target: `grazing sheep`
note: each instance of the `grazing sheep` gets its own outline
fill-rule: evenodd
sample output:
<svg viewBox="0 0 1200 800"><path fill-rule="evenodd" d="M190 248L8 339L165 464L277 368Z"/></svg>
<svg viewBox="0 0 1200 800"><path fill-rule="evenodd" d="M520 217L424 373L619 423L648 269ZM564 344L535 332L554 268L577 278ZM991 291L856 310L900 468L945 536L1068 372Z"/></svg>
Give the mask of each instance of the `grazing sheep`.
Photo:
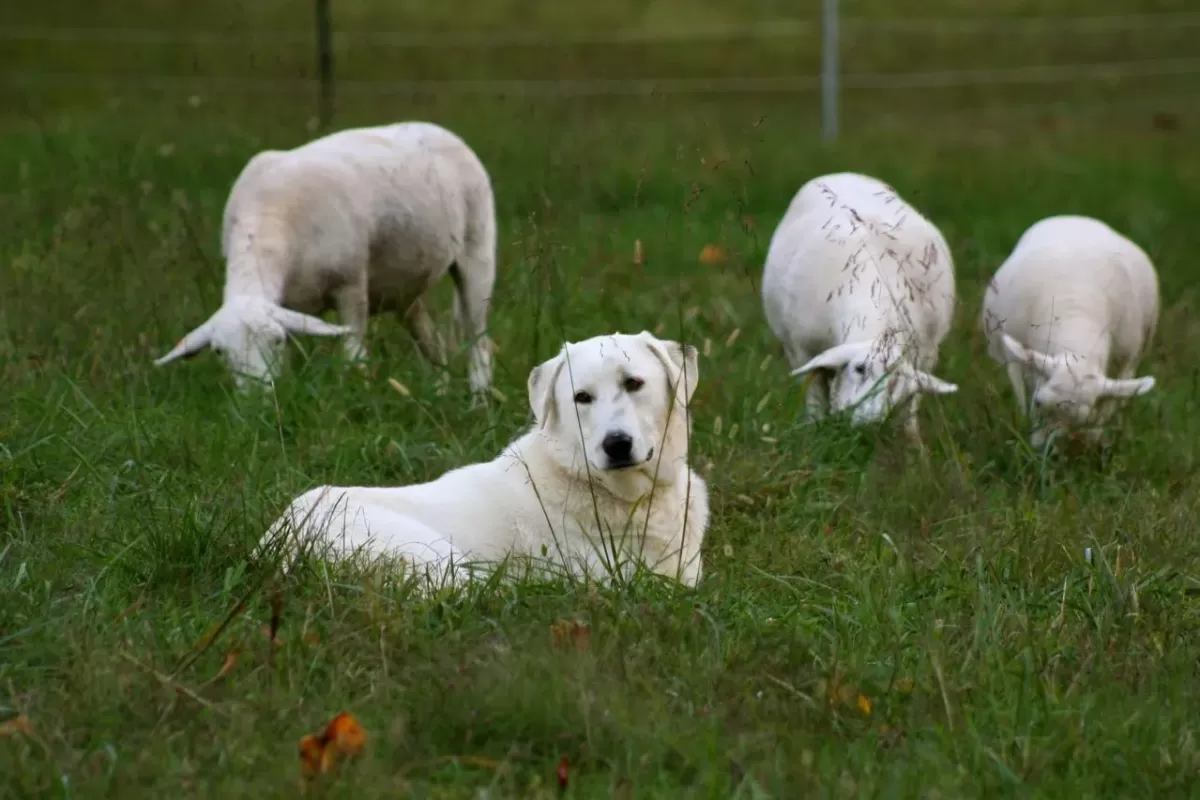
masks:
<svg viewBox="0 0 1200 800"><path fill-rule="evenodd" d="M631 574L639 565L693 587L701 579L701 548L709 520L707 483L688 466L690 423L687 409L698 382L698 354L694 347L644 333L599 336L565 345L557 355L530 371L527 389L535 423L491 461L458 467L429 482L394 487L322 486L298 495L262 539L260 553L271 553L279 543L286 569L302 550L337 559L395 557L458 583L458 569L470 569L470 562L494 562L510 555L552 562L544 565L599 577Z"/></svg>
<svg viewBox="0 0 1200 800"><path fill-rule="evenodd" d="M839 173L810 180L798 191L771 239L761 288L767 324L782 343L794 376L814 373L805 396L809 419L853 407L852 425L882 421L894 407L908 401L905 431L914 445L921 443L916 413L922 393L954 393L958 387L929 374L937 363L939 347L950 328L956 299L953 261L947 244L938 229L881 180L853 173Z"/></svg>
<svg viewBox="0 0 1200 800"><path fill-rule="evenodd" d="M1135 371L1156 330L1159 307L1158 278L1149 257L1141 248L1102 222L1087 217L1066 215L1044 218L1025 231L986 289L980 322L988 341L989 356L1005 366L1022 414L1029 413L1026 389L1032 397L1034 430L1030 443L1040 448L1054 432L1078 432L1093 443L1100 440L1101 429L1122 399L1146 394L1156 385L1153 377L1134 378Z"/></svg>
<svg viewBox="0 0 1200 800"><path fill-rule="evenodd" d="M264 151L252 157L234 184L223 215L222 253L228 265L222 308L154 363L160 366L210 346L223 354L242 388L247 377L270 383L278 373L277 364L287 333L343 337L347 356L356 359L365 355L364 339L370 314L391 311L402 315L423 356L440 366L445 364L443 343L421 297L449 271L456 287L455 321L465 321L470 344L469 379L474 392L487 391L491 378L491 343L485 332L495 277L496 229L492 186L484 166L464 141L444 128L422 121L340 131L288 151ZM343 325L332 325L314 316L335 307Z"/></svg>

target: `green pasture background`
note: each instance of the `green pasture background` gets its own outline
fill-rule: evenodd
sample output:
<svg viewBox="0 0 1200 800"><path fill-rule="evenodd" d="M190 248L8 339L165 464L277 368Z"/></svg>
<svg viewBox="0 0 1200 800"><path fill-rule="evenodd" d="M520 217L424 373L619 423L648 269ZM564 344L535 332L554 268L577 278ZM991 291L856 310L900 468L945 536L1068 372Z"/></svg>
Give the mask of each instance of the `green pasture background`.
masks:
<svg viewBox="0 0 1200 800"><path fill-rule="evenodd" d="M844 2L842 69L865 87L846 90L841 140L823 146L815 90L614 94L615 80L814 78L819 62L819 3L549 0L489 3L334 0L337 127L427 118L463 134L493 174L501 227L493 318L499 399L471 410L462 353L444 378L422 362L394 319L373 322L367 375L345 369L333 342L299 341L275 397L240 398L211 354L158 371L150 363L220 303L219 215L232 179L255 150L299 145L316 131L314 10L306 2L55 2L0 7L0 723L23 713L33 733L0 736L0 795L15 797L276 797L299 791L298 740L344 709L368 730L367 753L315 790L332 796L547 797L560 793L556 770L566 758L568 797L764 797L1193 796L1200 763L1197 687L1200 302L1200 88L1197 9L1183 0ZM281 582L249 552L288 498L318 483L407 483L493 455L527 423L526 374L564 340L647 328L702 348L692 460L709 481L713 519L704 548L705 580L694 592L647 580L614 590L531 584L420 601L383 575L314 568ZM962 388L922 407L929 463L912 458L890 435L803 423L803 399L763 321L758 286L767 240L792 194L809 177L846 168L891 182L942 227L956 256L960 307L937 373ZM982 286L1029 223L1056 212L1094 214L1136 239L1156 260L1163 294L1159 333L1141 369L1159 382L1115 421L1107 450L1060 455L1031 451L1001 369L987 359L976 322ZM514 83L504 95L408 81L576 81L548 94ZM549 628L559 619L591 626L587 651L554 648ZM780 17L810 22L787 36L716 36L718 28L770 29ZM708 243L728 253L722 264L698 261Z"/></svg>

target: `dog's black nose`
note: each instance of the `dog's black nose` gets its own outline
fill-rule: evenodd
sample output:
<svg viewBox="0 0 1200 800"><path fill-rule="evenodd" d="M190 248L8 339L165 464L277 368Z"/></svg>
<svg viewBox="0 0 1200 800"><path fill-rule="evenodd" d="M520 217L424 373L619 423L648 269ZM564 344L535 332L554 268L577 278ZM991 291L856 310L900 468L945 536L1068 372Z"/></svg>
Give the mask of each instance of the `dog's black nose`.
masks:
<svg viewBox="0 0 1200 800"><path fill-rule="evenodd" d="M602 448L607 457L614 463L619 464L627 463L632 459L633 441L629 434L619 431L614 431L606 434L602 442Z"/></svg>

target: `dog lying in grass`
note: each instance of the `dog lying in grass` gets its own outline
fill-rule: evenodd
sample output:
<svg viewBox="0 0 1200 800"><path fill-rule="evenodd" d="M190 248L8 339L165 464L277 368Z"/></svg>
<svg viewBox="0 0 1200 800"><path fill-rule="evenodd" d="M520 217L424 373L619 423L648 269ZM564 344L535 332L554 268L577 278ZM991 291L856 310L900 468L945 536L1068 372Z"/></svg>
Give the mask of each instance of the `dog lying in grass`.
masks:
<svg viewBox="0 0 1200 800"><path fill-rule="evenodd" d="M400 487L317 487L297 497L269 530L259 546L267 548L282 542L286 562L307 548L313 555L341 560L357 556L391 557L459 581L461 564L498 561L510 555L550 563L572 575L605 578L630 576L640 565L693 587L701 577L700 550L710 517L706 484L688 465L690 426L687 407L697 385L697 353L694 347L660 339L644 331L638 335L612 334L564 345L556 356L534 368L528 377L528 396L536 422L491 461L457 468L430 482Z"/></svg>

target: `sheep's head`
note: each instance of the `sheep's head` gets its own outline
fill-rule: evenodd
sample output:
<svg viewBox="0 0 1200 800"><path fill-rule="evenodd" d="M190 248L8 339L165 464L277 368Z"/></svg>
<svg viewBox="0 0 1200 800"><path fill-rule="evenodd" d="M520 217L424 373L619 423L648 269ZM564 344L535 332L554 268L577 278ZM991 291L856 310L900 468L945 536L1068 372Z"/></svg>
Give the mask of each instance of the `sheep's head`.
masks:
<svg viewBox="0 0 1200 800"><path fill-rule="evenodd" d="M918 393L933 394L947 394L957 392L957 387L915 367L905 355L900 345L878 338L871 340L841 344L827 350L793 371L791 375L803 375L816 370L826 371L832 378L830 386L830 408L835 414L853 408L851 423L856 426L880 422L890 414L893 408Z"/></svg>
<svg viewBox="0 0 1200 800"><path fill-rule="evenodd" d="M1007 362L1019 364L1033 379L1032 410L1035 426L1031 439L1032 446L1041 447L1054 431L1085 432L1093 441L1099 436L1098 428L1113 413L1115 400L1144 395L1153 389L1156 380L1151 376L1129 379L1110 379L1092 364L1077 356L1065 354L1047 354L1024 346L1005 332L1002 336L1003 353Z"/></svg>
<svg viewBox="0 0 1200 800"><path fill-rule="evenodd" d="M221 354L233 372L239 389L245 389L253 382L272 384L277 376L282 350L289 333L323 336L339 336L351 332L348 327L330 324L319 318L284 308L263 298L241 297L227 300L207 321L189 333L168 353L154 362L157 367L178 359L190 357L209 347Z"/></svg>

